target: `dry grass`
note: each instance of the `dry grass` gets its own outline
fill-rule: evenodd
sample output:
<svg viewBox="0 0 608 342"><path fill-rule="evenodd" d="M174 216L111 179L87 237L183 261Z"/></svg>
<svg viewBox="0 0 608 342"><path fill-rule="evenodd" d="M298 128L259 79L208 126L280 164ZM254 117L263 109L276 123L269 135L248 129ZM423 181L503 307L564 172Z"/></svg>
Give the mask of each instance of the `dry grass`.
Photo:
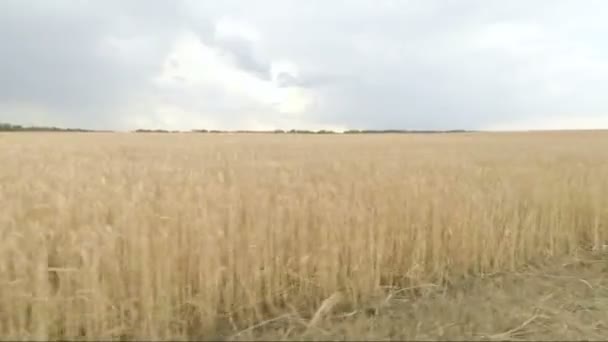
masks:
<svg viewBox="0 0 608 342"><path fill-rule="evenodd" d="M323 319L331 312L352 312L377 296L386 297L386 289L420 288L427 283L449 287L471 276L514 270L533 261L571 254L581 247L600 250L608 240L608 133L600 132L504 133L505 134L334 136L256 135L6 134L0 138L0 334L4 339L195 339L234 336L270 321L289 320L308 333L323 332Z"/></svg>
<svg viewBox="0 0 608 342"><path fill-rule="evenodd" d="M577 257L560 258L535 267L528 267L519 272L508 272L484 278L474 277L459 282L455 287L447 289L439 287L429 288L415 298L403 292L346 315L333 315L322 321L315 331L308 331L292 320L285 319L248 330L234 338L238 340L282 340L289 341L312 340L355 340L442 341L450 340L466 341L483 340L490 341L521 340L540 341L605 341L608 334L608 270L607 255L599 256L579 252Z"/></svg>

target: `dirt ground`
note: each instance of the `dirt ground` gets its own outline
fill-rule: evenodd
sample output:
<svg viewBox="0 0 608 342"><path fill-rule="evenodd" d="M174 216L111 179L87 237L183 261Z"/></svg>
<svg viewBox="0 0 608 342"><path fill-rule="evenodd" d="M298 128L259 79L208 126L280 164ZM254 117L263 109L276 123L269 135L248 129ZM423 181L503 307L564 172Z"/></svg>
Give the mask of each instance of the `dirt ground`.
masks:
<svg viewBox="0 0 608 342"><path fill-rule="evenodd" d="M515 340L608 340L608 253L594 254L585 253L577 256L555 260L539 265L531 265L515 273L496 274L467 280L446 287L430 286L395 291L357 310L346 312L328 306L319 310L317 317L312 316L307 319L295 314L282 316L242 331L225 335L220 339L237 340Z"/></svg>

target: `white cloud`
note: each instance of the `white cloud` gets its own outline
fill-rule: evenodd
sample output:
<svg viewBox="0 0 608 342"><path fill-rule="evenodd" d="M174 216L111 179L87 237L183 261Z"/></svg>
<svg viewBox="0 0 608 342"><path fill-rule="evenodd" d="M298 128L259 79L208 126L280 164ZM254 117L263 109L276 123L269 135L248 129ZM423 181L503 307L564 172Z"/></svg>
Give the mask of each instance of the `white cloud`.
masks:
<svg viewBox="0 0 608 342"><path fill-rule="evenodd" d="M190 108L203 108L198 115L210 121L222 122L221 113L226 110L237 110L249 107L249 113L243 113L241 122L230 122L230 124L247 129L248 116L257 116L255 125L268 126L273 123L265 123L265 116L272 113L263 113L264 110L271 111L290 117L296 117L304 114L313 102L314 94L305 89L295 88L280 88L273 79L262 79L237 67L224 57L217 48L204 44L193 32L183 32L179 36L167 57L160 74L153 78L154 83L161 89L182 94L189 94L187 103L174 102L165 113L175 112L175 117L184 117L183 112ZM273 74L286 71L297 73L294 64L287 61L278 61L272 64L272 70ZM205 105L210 99L214 102L214 106ZM218 112L203 109L215 107ZM211 93L216 94L215 98L209 98Z"/></svg>
<svg viewBox="0 0 608 342"><path fill-rule="evenodd" d="M548 37L546 33L539 24L531 23L505 22L497 22L481 28L477 34L472 38L477 48L484 49L493 49L499 52L508 54L515 58L527 58L545 51Z"/></svg>
<svg viewBox="0 0 608 342"><path fill-rule="evenodd" d="M131 106L125 109L123 117L122 127L129 130L140 129L158 129L179 130L206 129L217 129L221 126L211 117L202 117L200 113L189 111L169 103L157 102L150 106Z"/></svg>
<svg viewBox="0 0 608 342"><path fill-rule="evenodd" d="M242 21L237 20L228 16L224 16L217 20L215 27L215 38L218 39L228 38L236 36L247 40L253 42L259 42L261 39L260 33L253 26Z"/></svg>

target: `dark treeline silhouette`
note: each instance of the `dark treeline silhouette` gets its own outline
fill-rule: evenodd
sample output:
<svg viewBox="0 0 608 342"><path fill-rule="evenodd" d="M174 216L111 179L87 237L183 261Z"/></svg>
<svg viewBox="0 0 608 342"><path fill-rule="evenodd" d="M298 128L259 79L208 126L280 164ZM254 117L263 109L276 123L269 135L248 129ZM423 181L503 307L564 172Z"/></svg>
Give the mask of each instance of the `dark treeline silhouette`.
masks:
<svg viewBox="0 0 608 342"><path fill-rule="evenodd" d="M275 129L277 130L234 130L236 131L220 130L195 129L188 132L193 133L216 134L271 134L340 134L342 133L329 130L317 130L319 131L293 129L289 130ZM16 125L5 123L0 123L0 132L112 132L110 131L104 131L81 129L64 128L40 126L28 126ZM446 130L442 131L438 130L345 130L342 134L420 134L443 133L465 133L474 131L460 130ZM168 130L160 129L138 129L132 132L139 133L189 133L186 131Z"/></svg>
<svg viewBox="0 0 608 342"><path fill-rule="evenodd" d="M235 133L240 134L238 133L253 134L336 134L336 132L325 130L314 131L306 130L298 130L294 129L290 130L284 130L280 129L272 130L238 130L234 131L222 130L212 130L201 129L197 130L192 130L191 133Z"/></svg>
<svg viewBox="0 0 608 342"><path fill-rule="evenodd" d="M443 133L462 133L473 132L475 131L461 130L347 130L343 132L337 132L329 130L321 130L317 131L305 130L298 130L294 129L290 130L282 130L280 129L272 131L256 131L244 130L230 131L208 130L203 129L199 130L192 130L191 133L237 133L260 134L420 134Z"/></svg>
<svg viewBox="0 0 608 342"><path fill-rule="evenodd" d="M5 123L0 123L0 132L110 132L108 131L98 131L82 129L64 128L55 127L39 126L28 126L16 125Z"/></svg>
<svg viewBox="0 0 608 342"><path fill-rule="evenodd" d="M138 129L134 131L136 132L134 133L181 133L183 132L179 131L173 130L173 131L158 129L151 130L149 129Z"/></svg>
<svg viewBox="0 0 608 342"><path fill-rule="evenodd" d="M403 134L421 134L442 133L462 133L471 132L473 131L461 130L348 130L343 132L346 134Z"/></svg>

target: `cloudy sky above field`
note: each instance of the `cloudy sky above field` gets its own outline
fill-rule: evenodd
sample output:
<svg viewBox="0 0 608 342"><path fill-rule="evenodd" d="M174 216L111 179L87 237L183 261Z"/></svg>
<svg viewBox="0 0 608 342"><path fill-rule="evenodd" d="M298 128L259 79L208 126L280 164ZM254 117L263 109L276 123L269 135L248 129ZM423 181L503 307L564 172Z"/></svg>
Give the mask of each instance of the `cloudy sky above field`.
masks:
<svg viewBox="0 0 608 342"><path fill-rule="evenodd" d="M355 128L456 129L608 128L608 23L606 17L608 2L601 0L508 0L313 0L309 1L291 0L165 0L54 0L50 1L2 0L0 4L0 122L109 129L155 128L270 129L278 128L329 129Z"/></svg>

